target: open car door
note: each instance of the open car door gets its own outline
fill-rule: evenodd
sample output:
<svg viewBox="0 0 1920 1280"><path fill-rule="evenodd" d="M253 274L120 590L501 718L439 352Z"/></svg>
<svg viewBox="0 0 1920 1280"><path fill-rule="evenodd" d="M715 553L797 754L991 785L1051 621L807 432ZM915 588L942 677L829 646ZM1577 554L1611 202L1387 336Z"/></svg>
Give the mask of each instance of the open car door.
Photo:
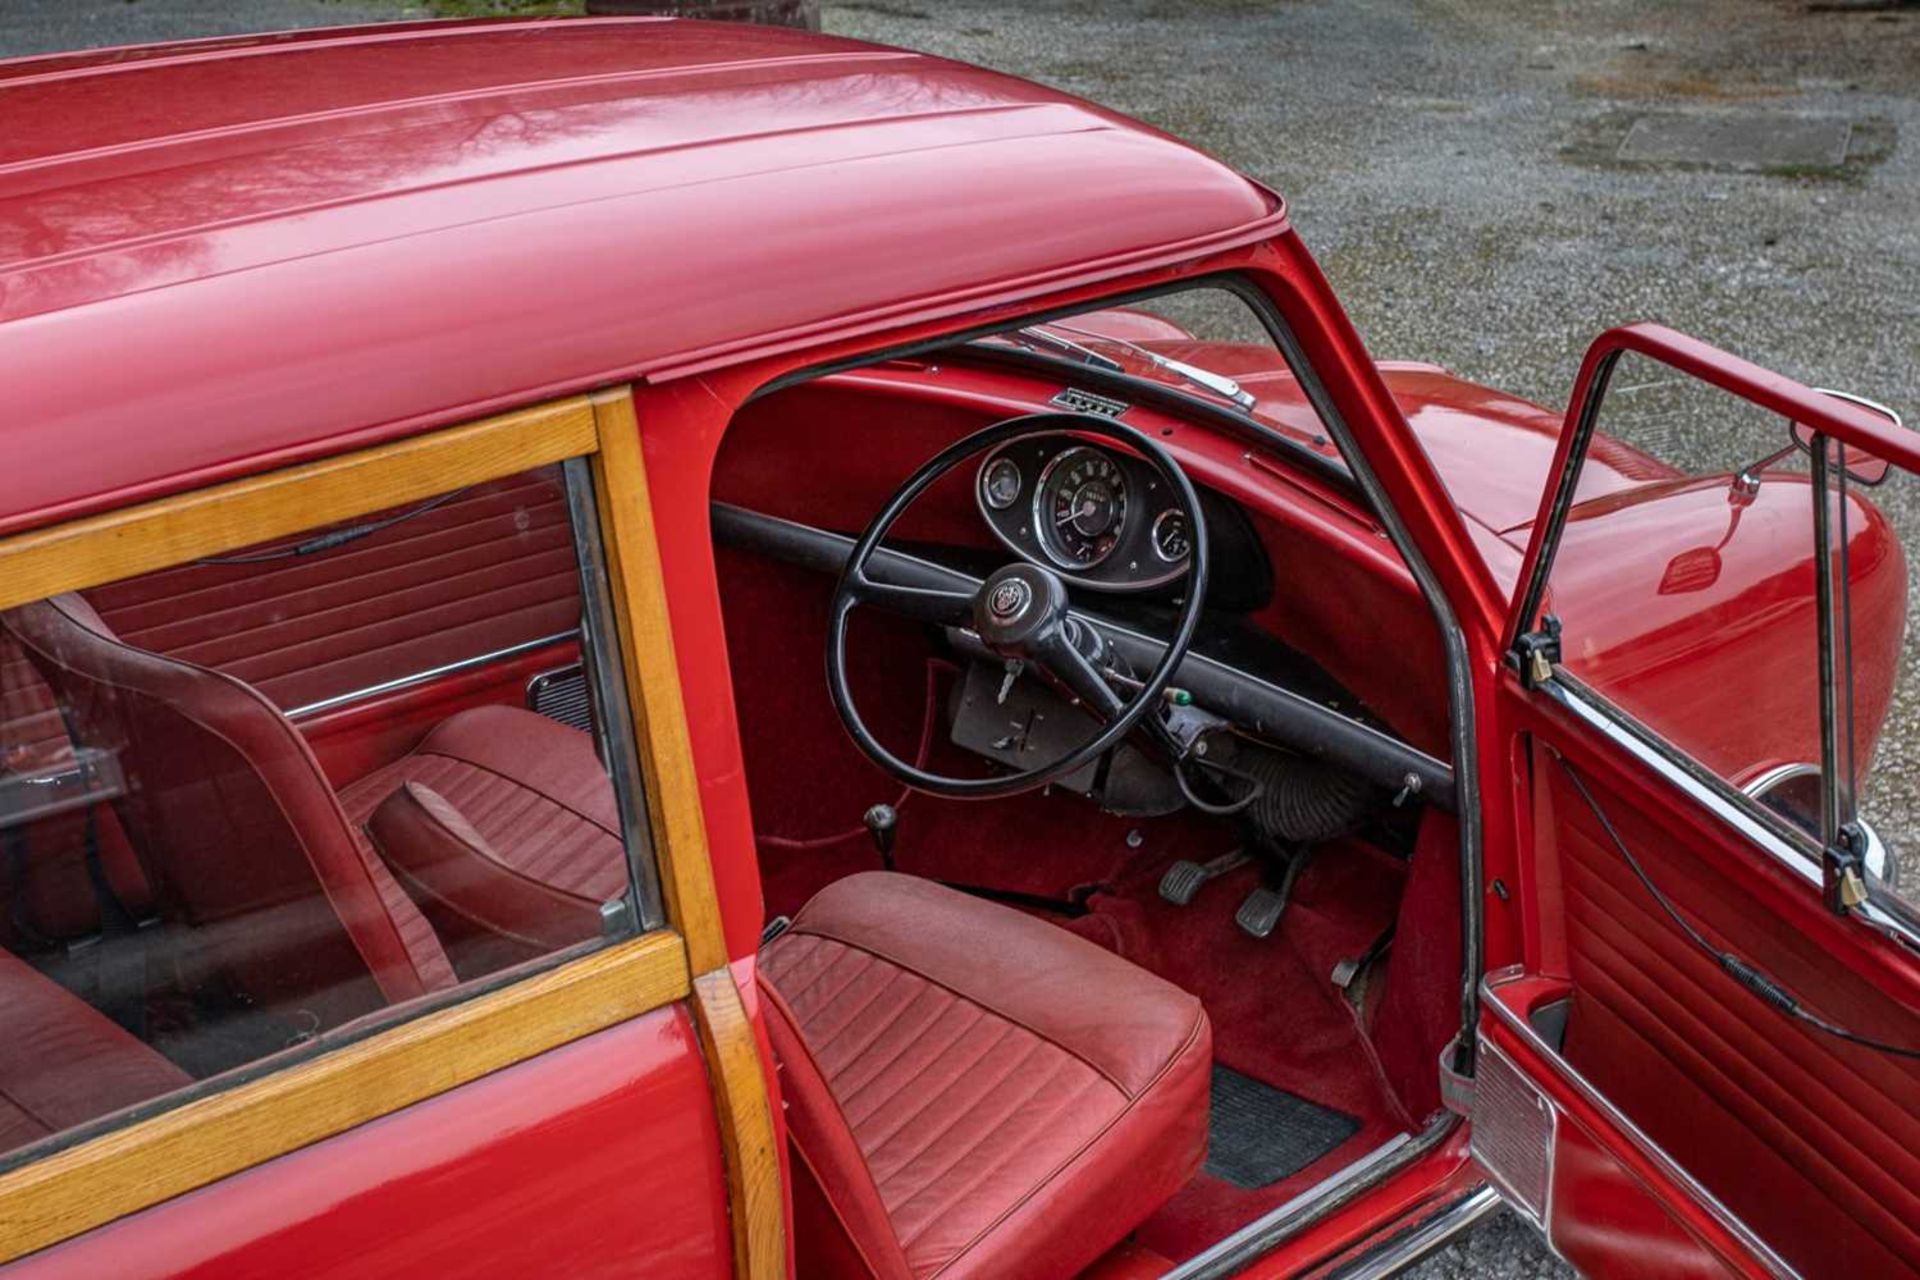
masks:
<svg viewBox="0 0 1920 1280"><path fill-rule="evenodd" d="M1537 519L1504 535L1527 548L1494 705L1487 774L1515 776L1518 883L1488 886L1519 907L1523 964L1488 975L1481 992L1473 1114L1473 1152L1503 1193L1581 1271L1609 1275L1912 1275L1920 1265L1920 933L1899 888L1900 832L1914 777L1902 734L1881 732L1900 707L1908 576L1898 525L1919 486L1920 439L1866 401L1816 391L1664 328L1638 325L1604 334L1587 354ZM1920 845L1908 839L1907 892L1920 882Z"/></svg>

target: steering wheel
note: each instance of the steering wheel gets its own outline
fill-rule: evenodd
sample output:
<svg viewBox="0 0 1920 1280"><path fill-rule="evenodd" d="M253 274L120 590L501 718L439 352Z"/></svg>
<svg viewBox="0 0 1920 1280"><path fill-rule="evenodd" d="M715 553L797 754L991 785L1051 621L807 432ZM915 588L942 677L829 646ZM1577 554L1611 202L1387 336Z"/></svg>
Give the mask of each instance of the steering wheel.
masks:
<svg viewBox="0 0 1920 1280"><path fill-rule="evenodd" d="M829 689L835 707L854 743L877 765L911 788L938 795L981 799L1016 795L1067 777L1118 744L1155 709L1190 645L1203 608L1208 574L1208 545L1204 516L1190 480L1163 447L1145 433L1112 419L1073 413L1038 413L1005 420L955 442L919 468L885 504L856 542L839 577L830 605L826 660ZM1189 523L1191 548L1185 598L1174 632L1156 666L1127 699L1101 673L1107 647L1097 628L1072 614L1066 580L1049 568L1023 559L997 570L971 592L937 590L875 582L867 570L884 537L907 508L934 483L976 455L1022 436L1065 431L1114 441L1140 456L1162 476ZM924 623L972 630L989 651L1009 662L1036 665L1064 686L1094 717L1099 727L1085 742L1050 763L992 778L957 778L931 773L897 757L873 737L855 708L846 671L846 639L849 614L865 603Z"/></svg>

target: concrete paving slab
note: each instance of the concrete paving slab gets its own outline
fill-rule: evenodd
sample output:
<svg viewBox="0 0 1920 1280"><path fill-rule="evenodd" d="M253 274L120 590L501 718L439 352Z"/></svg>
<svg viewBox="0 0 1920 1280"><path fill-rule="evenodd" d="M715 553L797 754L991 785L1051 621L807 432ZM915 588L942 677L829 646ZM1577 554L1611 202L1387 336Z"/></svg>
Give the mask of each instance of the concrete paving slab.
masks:
<svg viewBox="0 0 1920 1280"><path fill-rule="evenodd" d="M1798 117L1775 114L1716 114L1712 115L1649 115L1635 121L1618 150L1617 158L1627 162L1684 164L1739 170L1777 170L1837 168L1845 163L1853 125L1847 119Z"/></svg>

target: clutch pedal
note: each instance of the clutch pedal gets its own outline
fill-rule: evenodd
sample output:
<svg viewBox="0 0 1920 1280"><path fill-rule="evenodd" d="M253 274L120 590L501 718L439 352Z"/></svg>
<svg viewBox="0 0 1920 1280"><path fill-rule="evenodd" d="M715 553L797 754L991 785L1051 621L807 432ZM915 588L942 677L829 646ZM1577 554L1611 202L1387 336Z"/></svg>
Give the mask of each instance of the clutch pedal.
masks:
<svg viewBox="0 0 1920 1280"><path fill-rule="evenodd" d="M1163 875L1158 887L1159 896L1168 903L1178 906L1189 906L1199 891L1208 881L1230 872L1245 864L1249 859L1242 849L1237 849L1203 864L1183 859L1172 864Z"/></svg>

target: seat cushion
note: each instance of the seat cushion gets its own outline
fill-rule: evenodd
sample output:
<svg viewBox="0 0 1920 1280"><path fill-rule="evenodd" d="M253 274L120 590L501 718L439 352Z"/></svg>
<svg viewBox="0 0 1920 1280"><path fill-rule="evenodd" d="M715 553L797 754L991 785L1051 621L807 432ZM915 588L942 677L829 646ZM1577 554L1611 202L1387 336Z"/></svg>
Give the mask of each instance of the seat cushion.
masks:
<svg viewBox="0 0 1920 1280"><path fill-rule="evenodd" d="M825 1274L857 1267L882 1277L1072 1276L1121 1240L1197 1171L1205 1155L1211 1046L1208 1024L1197 999L1112 954L1041 920L908 876L873 871L838 881L816 896L764 954L761 965L796 1157L796 1247Z"/></svg>
<svg viewBox="0 0 1920 1280"><path fill-rule="evenodd" d="M7 952L0 952L0 1069L0 1153L112 1112L159 1096L193 1083L185 1072L74 995Z"/></svg>
<svg viewBox="0 0 1920 1280"><path fill-rule="evenodd" d="M521 944L530 953L541 953L598 935L601 904L625 892L627 873L615 795L589 735L529 711L507 706L488 706L459 713L435 728L410 755L349 785L342 793L342 805L448 942L479 933Z"/></svg>

